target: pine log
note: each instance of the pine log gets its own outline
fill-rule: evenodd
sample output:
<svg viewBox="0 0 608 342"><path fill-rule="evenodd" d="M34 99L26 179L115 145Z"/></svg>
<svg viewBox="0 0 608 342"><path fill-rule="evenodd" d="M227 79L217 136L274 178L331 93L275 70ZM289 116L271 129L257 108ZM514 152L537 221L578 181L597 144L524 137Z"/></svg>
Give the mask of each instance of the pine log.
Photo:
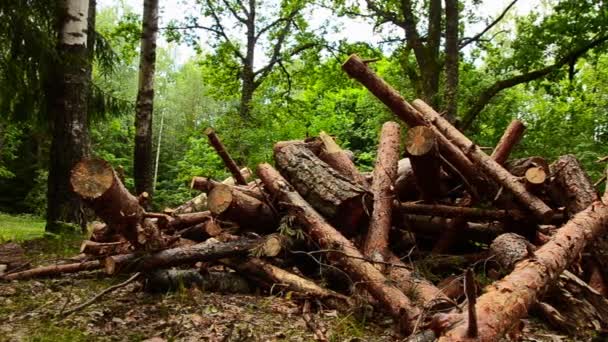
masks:
<svg viewBox="0 0 608 342"><path fill-rule="evenodd" d="M452 206L436 204L424 204L408 202L394 202L395 208L404 214L413 215L423 215L450 218L462 218L471 221L501 221L509 219L521 219L527 216L526 214L518 210L483 209L470 207Z"/></svg>
<svg viewBox="0 0 608 342"><path fill-rule="evenodd" d="M220 157L223 161L225 165L232 175L235 180L237 184L243 185L247 185L247 182L245 178L241 173L239 168L236 163L228 153L224 146L221 142L219 138L213 129L209 127L204 132L207 136L211 145L212 145Z"/></svg>
<svg viewBox="0 0 608 342"><path fill-rule="evenodd" d="M176 235L181 237L200 242L204 241L211 237L217 237L224 233L224 232L221 228L211 216L209 219L205 221L190 227L188 227L176 232Z"/></svg>
<svg viewBox="0 0 608 342"><path fill-rule="evenodd" d="M363 256L353 244L334 228L326 222L320 214L309 204L302 197L277 171L267 164L259 164L258 169L258 174L268 190L276 197L288 204L294 215L312 239L318 243L320 248L328 250L327 256L331 262L337 264L356 281L360 282L369 293L380 302L387 311L393 315L403 331L411 332L415 320L420 312L400 290L388 282L381 272L370 263L366 261Z"/></svg>
<svg viewBox="0 0 608 342"><path fill-rule="evenodd" d="M406 136L405 145L412 167L416 183L425 201L432 202L441 196L440 180L441 168L441 161L438 150L437 143L437 139L432 129L425 126L417 126L409 129Z"/></svg>
<svg viewBox="0 0 608 342"><path fill-rule="evenodd" d="M319 138L315 137L311 137L304 140L300 140L280 141L275 143L274 149L280 149L288 145L298 145L304 147L308 149L316 155L319 156L324 148L324 142Z"/></svg>
<svg viewBox="0 0 608 342"><path fill-rule="evenodd" d="M207 193L201 193L183 204L174 209L164 209L165 213L172 214L182 214L196 212L200 212L208 210L207 201Z"/></svg>
<svg viewBox="0 0 608 342"><path fill-rule="evenodd" d="M235 241L225 242L220 242L214 239L210 239L204 242L191 246L171 248L150 254L126 254L107 257L103 262L106 273L111 275L113 274L140 271L145 271L201 261L207 261L218 260L224 258L246 255L250 253L256 253L267 256L275 256L279 253L276 248L276 241L274 237L266 238L249 239L243 238ZM271 245L267 247L266 243L271 240Z"/></svg>
<svg viewBox="0 0 608 342"><path fill-rule="evenodd" d="M70 180L74 192L81 196L94 210L97 215L116 232L123 236L137 249L144 248L150 250L162 249L167 243L158 229L144 220L144 211L137 198L128 192L117 176L110 164L100 159L83 159L73 167Z"/></svg>
<svg viewBox="0 0 608 342"><path fill-rule="evenodd" d="M395 190L394 191L396 196L398 200L402 201L413 200L418 198L418 194L419 192L414 174L411 163L408 157L403 159L399 160L398 165L397 177L394 186Z"/></svg>
<svg viewBox="0 0 608 342"><path fill-rule="evenodd" d="M571 216L587 208L590 204L599 199L597 192L592 183L588 175L581 166L577 158L573 155L565 155L558 158L559 159L550 165L551 174L553 178L552 185L553 192L552 197L558 204L566 207L566 213Z"/></svg>
<svg viewBox="0 0 608 342"><path fill-rule="evenodd" d="M523 136L524 132L526 128L524 124L519 120L513 120L506 129L503 134L501 138L497 144L490 157L494 159L498 164L503 165L507 160L511 152L516 144L520 141Z"/></svg>
<svg viewBox="0 0 608 342"><path fill-rule="evenodd" d="M272 208L265 203L240 191L233 187L227 185L217 184L210 192L208 196L208 205L211 213L221 220L229 221L237 223L242 229L251 229L260 232L271 232L277 229L278 220Z"/></svg>
<svg viewBox="0 0 608 342"><path fill-rule="evenodd" d="M83 271L95 270L101 268L101 263L96 260L90 261L66 264L58 264L34 268L23 271L7 274L1 277L0 279L9 281L12 280L20 280L41 277L46 277L55 276L68 273L75 273Z"/></svg>
<svg viewBox="0 0 608 342"><path fill-rule="evenodd" d="M80 253L83 253L87 255L99 257L100 256L105 256L117 254L124 254L132 252L131 245L128 241L110 242L97 242L88 240L84 240L80 248Z"/></svg>
<svg viewBox="0 0 608 342"><path fill-rule="evenodd" d="M312 207L327 218L340 229L348 234L356 232L358 226L366 214L366 200L370 199L365 189L343 176L317 157L309 150L299 145L292 144L279 148L275 148L274 154L277 167Z"/></svg>
<svg viewBox="0 0 608 342"><path fill-rule="evenodd" d="M389 121L383 124L380 137L376 161L374 169L371 190L374 197L373 204L373 209L367 234L362 247L362 251L365 256L373 260L384 261L388 252L389 234L391 226L392 210L392 203L394 196L392 185L397 173L397 166L399 158L400 136L401 132L400 127L397 123Z"/></svg>
<svg viewBox="0 0 608 342"><path fill-rule="evenodd" d="M171 291L176 291L185 288L191 288L196 286L206 292L215 292L237 294L246 294L251 293L251 289L246 279L235 273L213 271L209 272L201 273L194 269L188 270L182 270L171 269L167 270L156 270L147 274L144 283L144 290L151 293L163 293Z"/></svg>
<svg viewBox="0 0 608 342"><path fill-rule="evenodd" d="M494 283L486 288L483 295L477 299L476 310L478 314L479 335L477 341L496 341L510 330L519 319L526 315L529 309L549 286L554 283L571 262L575 260L589 242L599 235L604 233L608 224L608 206L600 202L594 202L590 207L574 216L571 220L558 230L551 240L537 250L531 257L517 263L513 272L501 280ZM444 332L438 341L471 341L475 340L466 337L467 320L463 316L460 321L448 330Z"/></svg>
<svg viewBox="0 0 608 342"><path fill-rule="evenodd" d="M214 187L220 184L232 187L241 192L245 194L255 198L261 201L265 201L265 197L259 188L255 187L236 185L226 184L226 181L220 182L215 181L211 179L204 177L193 177L191 184L191 188L194 189L205 192L205 193L209 194Z"/></svg>
<svg viewBox="0 0 608 342"><path fill-rule="evenodd" d="M414 215L402 215L399 221L401 227L420 236L427 236L434 240L445 231L446 221L444 218L432 216ZM466 222L462 229L458 235L474 241L489 243L499 235L507 231L504 222L498 222L478 223L472 222Z"/></svg>
<svg viewBox="0 0 608 342"><path fill-rule="evenodd" d="M436 135L440 153L445 160L443 162L446 170L453 171L454 168L458 175L464 178L465 184L474 194L481 194L488 186L487 178L478 172L477 168L465 154L435 127L427 122L420 113L407 102L403 98L399 93L381 78L374 73L357 55L352 55L342 64L342 69L347 72L349 76L356 79L362 84L391 110L396 115L410 127L420 126L422 125L431 128Z"/></svg>
<svg viewBox="0 0 608 342"><path fill-rule="evenodd" d="M551 208L531 193L521 184L517 180L517 178L510 173L499 164L486 154L474 143L454 127L431 107L421 100L415 100L412 105L429 121L440 130L442 134L462 150L473 162L499 185L510 192L524 207L528 209L534 214L536 218L544 222L550 219L553 213Z"/></svg>
<svg viewBox="0 0 608 342"><path fill-rule="evenodd" d="M339 145L335 142L331 136L324 132L320 132L319 137L323 144L322 150L318 154L319 158L325 162L337 171L349 179L354 181L361 186L365 188L370 187L366 179L359 171L351 159L345 151L341 149Z"/></svg>

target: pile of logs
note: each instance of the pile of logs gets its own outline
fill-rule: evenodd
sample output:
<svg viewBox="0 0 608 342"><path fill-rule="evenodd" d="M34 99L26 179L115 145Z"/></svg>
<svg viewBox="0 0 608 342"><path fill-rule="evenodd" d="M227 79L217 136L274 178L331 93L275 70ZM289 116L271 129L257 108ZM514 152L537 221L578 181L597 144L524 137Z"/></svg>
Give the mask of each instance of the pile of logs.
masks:
<svg viewBox="0 0 608 342"><path fill-rule="evenodd" d="M212 129L204 131L233 177L222 182L196 176L190 185L203 193L180 207L157 214L145 210L147 194L137 197L130 194L111 165L100 159L84 159L73 168L71 182L74 191L87 202L103 222L94 223L90 238L82 243L83 261L4 274L6 280L102 268L108 274L142 272L148 289L158 291L196 284L210 290L248 292L253 286L270 292L285 291L342 310L368 304L393 316L398 331L416 340L465 341L494 341L521 330L521 319L533 312L557 328L570 334L608 330L608 255L602 252L608 250L608 197L601 198L574 155L566 155L551 163L540 157L509 160L510 152L522 137L526 127L519 121L513 121L489 155L421 99L408 103L355 54L343 64L343 69L384 103L408 128L404 135L400 123L386 122L381 128L375 168L370 174L359 172L351 156L326 133L305 140L277 142L274 147L274 164L259 164L256 179L248 181L253 172L238 167Z"/></svg>

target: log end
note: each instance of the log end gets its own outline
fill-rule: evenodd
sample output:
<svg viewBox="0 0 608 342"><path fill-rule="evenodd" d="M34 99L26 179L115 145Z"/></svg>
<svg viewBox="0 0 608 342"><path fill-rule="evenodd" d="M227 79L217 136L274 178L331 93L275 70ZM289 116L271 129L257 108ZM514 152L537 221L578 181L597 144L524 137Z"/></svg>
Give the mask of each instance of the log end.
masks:
<svg viewBox="0 0 608 342"><path fill-rule="evenodd" d="M215 132L213 128L209 127L204 130L204 134L208 136L213 135Z"/></svg>
<svg viewBox="0 0 608 342"><path fill-rule="evenodd" d="M83 159L73 167L70 179L73 191L84 198L91 199L97 198L104 194L114 183L114 171L109 163L101 159Z"/></svg>
<svg viewBox="0 0 608 342"><path fill-rule="evenodd" d="M363 64L363 62L361 58L356 54L351 54L348 58L342 65L342 69L348 73L350 74L350 71L354 70L357 66Z"/></svg>
<svg viewBox="0 0 608 342"><path fill-rule="evenodd" d="M230 206L232 202L233 198L231 187L223 184L219 184L210 191L207 199L208 203L209 211L215 215L219 215L226 211Z"/></svg>
<svg viewBox="0 0 608 342"><path fill-rule="evenodd" d="M201 191L208 191L209 179L205 177L193 177L190 186L191 189L193 189Z"/></svg>
<svg viewBox="0 0 608 342"><path fill-rule="evenodd" d="M116 262L112 256L108 256L110 257L105 258L103 262L103 267L107 275L114 275L116 272L117 271Z"/></svg>
<svg viewBox="0 0 608 342"><path fill-rule="evenodd" d="M535 167L534 167L527 169L524 176L527 181L531 184L538 185L542 184L546 181L547 177L547 173L545 171L543 167L539 166Z"/></svg>
<svg viewBox="0 0 608 342"><path fill-rule="evenodd" d="M431 151L436 144L436 138L434 132L430 128L423 126L417 126L408 130L406 136L406 141L405 145L408 153L413 156L420 156L425 155Z"/></svg>

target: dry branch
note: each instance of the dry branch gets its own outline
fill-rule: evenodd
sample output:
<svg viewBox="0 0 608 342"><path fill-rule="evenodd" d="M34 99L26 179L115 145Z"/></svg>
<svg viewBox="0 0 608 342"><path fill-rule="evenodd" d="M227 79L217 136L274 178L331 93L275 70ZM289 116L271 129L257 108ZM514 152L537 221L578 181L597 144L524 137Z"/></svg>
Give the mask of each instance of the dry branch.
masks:
<svg viewBox="0 0 608 342"><path fill-rule="evenodd" d="M211 145L212 145L220 157L223 161L225 165L232 175L235 180L237 184L243 185L247 185L247 182L236 163L229 154L215 132L212 128L207 128L204 132L207 136Z"/></svg>
<svg viewBox="0 0 608 342"><path fill-rule="evenodd" d="M76 263L64 264L58 264L34 268L24 271L7 274L0 278L6 280L20 280L38 277L54 276L67 273L76 273L82 271L95 270L101 268L100 262L96 260L92 261L88 261Z"/></svg>
<svg viewBox="0 0 608 342"><path fill-rule="evenodd" d="M501 138L497 144L490 157L494 159L498 164L503 165L507 160L511 152L514 147L521 139L523 135L526 128L524 124L519 120L513 120L506 129L503 134Z"/></svg>

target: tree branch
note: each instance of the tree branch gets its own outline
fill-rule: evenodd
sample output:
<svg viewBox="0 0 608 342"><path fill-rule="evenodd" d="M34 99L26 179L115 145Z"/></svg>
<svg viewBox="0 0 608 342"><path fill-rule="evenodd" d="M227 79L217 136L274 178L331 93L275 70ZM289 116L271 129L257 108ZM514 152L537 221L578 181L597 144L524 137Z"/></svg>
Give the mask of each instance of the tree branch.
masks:
<svg viewBox="0 0 608 342"><path fill-rule="evenodd" d="M293 19L299 12L302 8L298 7L293 10L286 16L285 17L281 17L272 22L263 28L259 30L255 37L256 42L263 34L282 22L291 22Z"/></svg>
<svg viewBox="0 0 608 342"><path fill-rule="evenodd" d="M226 41L233 49L235 53L242 61L246 60L242 53L234 43L230 39L224 30L221 21L210 0L206 0L207 5L213 18L215 22L216 29L209 30L215 33Z"/></svg>
<svg viewBox="0 0 608 342"><path fill-rule="evenodd" d="M608 35L599 37L572 51L561 58L555 63L544 68L519 75L503 80L498 81L481 93L476 102L470 108L464 117L461 130L465 130L469 128L472 123L493 97L501 91L515 86L524 83L541 78L562 67L570 62L579 58L590 50L608 41Z"/></svg>
<svg viewBox="0 0 608 342"><path fill-rule="evenodd" d="M267 65L262 68L254 73L257 77L254 83L256 88L260 85L263 80L272 70L277 63L281 63L285 60L283 56L280 55L280 49L281 48L277 49L278 41L276 46L275 44L275 52L278 51L278 54L273 53L273 56ZM306 50L318 45L315 43L306 43L296 47L285 56L286 57L292 57Z"/></svg>
<svg viewBox="0 0 608 342"><path fill-rule="evenodd" d="M230 5L227 0L222 0L222 1L227 9L228 9L235 19L236 19L240 22L246 25L247 23L247 18L245 17L240 16L236 10Z"/></svg>
<svg viewBox="0 0 608 342"><path fill-rule="evenodd" d="M486 28L476 35L470 38L463 39L463 40L460 45L459 49L461 49L473 42L477 41L486 33L493 27L501 21L509 10L513 7L518 0L513 0L503 11L496 19L489 24Z"/></svg>

